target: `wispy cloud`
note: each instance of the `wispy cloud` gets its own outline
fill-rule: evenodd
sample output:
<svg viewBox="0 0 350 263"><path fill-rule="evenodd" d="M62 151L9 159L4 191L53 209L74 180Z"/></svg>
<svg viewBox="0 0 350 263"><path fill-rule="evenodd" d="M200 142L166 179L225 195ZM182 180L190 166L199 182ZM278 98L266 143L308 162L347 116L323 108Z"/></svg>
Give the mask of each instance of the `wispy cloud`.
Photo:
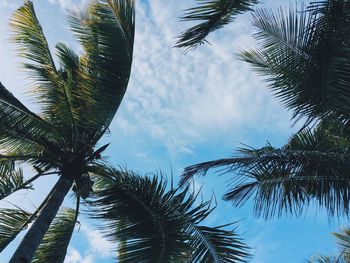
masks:
<svg viewBox="0 0 350 263"><path fill-rule="evenodd" d="M15 1L11 0L4 0L0 1L0 9L5 8L11 8L11 9L16 7L17 6L15 2L14 4Z"/></svg>
<svg viewBox="0 0 350 263"><path fill-rule="evenodd" d="M68 252L65 259L64 263L93 263L93 255L89 254L85 255L81 255L81 254L78 250L73 247L69 247Z"/></svg>
<svg viewBox="0 0 350 263"><path fill-rule="evenodd" d="M57 4L62 8L66 10L78 10L85 6L88 2L90 0L49 0L47 1L51 4Z"/></svg>
<svg viewBox="0 0 350 263"><path fill-rule="evenodd" d="M130 84L123 107L123 113L116 123L127 134L141 132L163 143L171 153L191 153L193 146L210 138L212 134L224 136L232 136L244 127L251 127L253 123L267 129L285 129L289 128L286 112L272 99L265 87L254 75L248 66L234 56L242 47L253 43L249 30L249 16L244 16L233 25L213 35L213 45L206 45L193 52L184 55L182 50L173 48L175 37L185 26L177 21L182 9L186 7L184 2L169 3L169 1L153 0L146 3L139 1L137 7L137 24L135 47L135 56Z"/></svg>
<svg viewBox="0 0 350 263"><path fill-rule="evenodd" d="M266 237L272 236L272 230L271 226L267 226L264 224L260 223L260 225L258 222L259 227L257 230L257 226L251 228L251 232L255 232L255 236L252 240L251 239L249 244L252 249L252 252L254 256L254 263L262 263L269 262L271 259L271 255L273 255L280 249L280 245L277 241L269 240L269 242L266 242Z"/></svg>
<svg viewBox="0 0 350 263"><path fill-rule="evenodd" d="M100 257L106 258L111 257L116 253L114 253L117 247L117 244L111 242L105 238L101 232L95 229L92 229L88 224L82 223L81 226L80 230L87 240L89 244L90 248L89 250Z"/></svg>
<svg viewBox="0 0 350 263"><path fill-rule="evenodd" d="M79 243L83 242L84 244L83 249L75 247L74 244L78 244L73 242L72 241L73 246L69 246L67 255L65 259L65 263L89 263L106 262L115 259L115 252L118 244L112 242L106 239L101 232L97 230L92 228L89 224L84 221L81 221L79 231L74 233L74 237Z"/></svg>

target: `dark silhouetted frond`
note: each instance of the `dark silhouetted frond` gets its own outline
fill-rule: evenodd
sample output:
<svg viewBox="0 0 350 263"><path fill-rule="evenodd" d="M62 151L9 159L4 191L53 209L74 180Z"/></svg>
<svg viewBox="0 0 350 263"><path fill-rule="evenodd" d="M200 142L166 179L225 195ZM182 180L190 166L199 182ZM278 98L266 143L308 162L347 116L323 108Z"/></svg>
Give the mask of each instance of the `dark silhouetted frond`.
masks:
<svg viewBox="0 0 350 263"><path fill-rule="evenodd" d="M205 174L210 168L221 168L221 172L228 172L232 173L231 187L224 197L238 207L251 198L253 199L255 214L267 217L287 213L299 215L307 205L313 202L318 206L326 209L330 216L337 215L349 215L350 185L350 160L349 138L341 134L341 131L336 128L334 122L323 121L313 130L305 129L292 137L287 145L281 148L274 148L269 144L261 149L247 148L240 149L235 157L197 164L186 168L182 177L182 184L186 183L196 174Z"/></svg>
<svg viewBox="0 0 350 263"><path fill-rule="evenodd" d="M56 142L59 146L63 139L62 137L53 126L29 110L18 100L1 84L0 87L0 124L1 128L0 135L0 145L2 149L6 149L7 152L11 152L19 149L22 151L29 149L31 153L36 153L36 150L41 149L45 147L49 150L57 150Z"/></svg>
<svg viewBox="0 0 350 263"><path fill-rule="evenodd" d="M209 33L216 30L233 21L234 18L238 15L251 10L252 6L259 2L256 0L197 0L198 6L188 9L185 14L181 19L187 21L202 21L202 22L190 28L181 34L175 46L177 47L194 48L203 43L207 41L206 38Z"/></svg>
<svg viewBox="0 0 350 263"><path fill-rule="evenodd" d="M107 225L102 229L111 240L123 240L123 248L118 253L123 253L119 259L123 262L179 262L244 262L248 255L247 248L233 231L226 230L222 227L207 227L200 224L212 211L207 201L195 206L197 195L193 194L188 195L186 190L172 189L168 190L165 181L156 177L145 177L126 171L109 170L105 171L104 177L100 177L96 183L97 190L91 204L96 207L91 211L92 217L106 221Z"/></svg>
<svg viewBox="0 0 350 263"><path fill-rule="evenodd" d="M294 111L294 118L322 118L333 114L349 121L350 102L349 98L350 86L349 72L350 68L350 29L349 25L350 13L350 2L346 0L338 0L336 1L315 1L305 10L290 10L286 12L280 9L275 12L268 10L257 10L253 16L253 24L257 29L256 38L258 42L258 49L242 52L242 59L250 63L262 75L266 77L271 89L286 107Z"/></svg>

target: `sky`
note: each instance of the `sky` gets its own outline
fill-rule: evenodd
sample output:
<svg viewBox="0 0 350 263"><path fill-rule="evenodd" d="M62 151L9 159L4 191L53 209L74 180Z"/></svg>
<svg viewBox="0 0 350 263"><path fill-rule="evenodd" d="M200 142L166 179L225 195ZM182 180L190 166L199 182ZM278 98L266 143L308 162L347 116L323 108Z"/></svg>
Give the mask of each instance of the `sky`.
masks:
<svg viewBox="0 0 350 263"><path fill-rule="evenodd" d="M284 144L297 127L292 127L291 116L271 94L261 79L254 74L249 66L237 58L238 51L255 45L251 36L254 30L250 24L250 14L242 15L233 23L210 35L208 44L185 54L184 50L173 48L178 34L191 24L179 21L182 10L195 5L194 0L136 0L136 33L133 64L130 82L125 97L110 128L110 133L99 144L111 143L105 154L108 162L145 174L160 171L173 175L176 183L184 167L200 162L230 156L242 143L257 147L263 146L267 141L276 146ZM251 202L238 209L220 199L225 191L230 175L219 176L210 171L206 177L195 179L196 189L202 188L203 198L210 198L214 192L217 200L217 207L206 223L213 226L238 221L236 230L250 247L253 257L250 262L257 263L303 262L316 253L336 252L335 239L329 234L345 226L345 219L329 221L325 213L310 207L305 215L298 218L286 216L268 221L254 217ZM23 2L18 0L0 0L0 81L31 109L38 111L35 101L28 92L26 75L20 68L13 44L9 40L8 18ZM96 227L97 223L81 217L79 229L74 234L65 263L98 263L111 262L116 245L106 240ZM79 46L70 33L65 18L65 9L80 9L88 1L84 0L33 0L37 15L52 49L56 43L63 41L79 51ZM55 178L43 178L33 186L41 191L23 191L15 196L0 202L0 206L7 206L11 203L20 204L26 209L33 210L53 185ZM0 255L0 263L7 262L20 238ZM288 6L295 1L271 1L263 1L263 7ZM34 172L25 167L25 172L28 177ZM72 200L68 197L65 205L70 205Z"/></svg>

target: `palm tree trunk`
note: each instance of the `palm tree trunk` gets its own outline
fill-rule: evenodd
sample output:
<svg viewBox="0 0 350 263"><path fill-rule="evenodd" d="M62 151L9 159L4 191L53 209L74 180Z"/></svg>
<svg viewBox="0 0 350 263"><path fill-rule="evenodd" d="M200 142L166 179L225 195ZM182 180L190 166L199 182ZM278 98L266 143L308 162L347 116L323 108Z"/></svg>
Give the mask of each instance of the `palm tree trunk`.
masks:
<svg viewBox="0 0 350 263"><path fill-rule="evenodd" d="M40 244L52 221L55 217L64 199L71 187L73 183L73 179L66 178L61 175L55 186L55 189L35 221L24 237L19 246L10 260L9 263L30 263L34 255L36 250Z"/></svg>

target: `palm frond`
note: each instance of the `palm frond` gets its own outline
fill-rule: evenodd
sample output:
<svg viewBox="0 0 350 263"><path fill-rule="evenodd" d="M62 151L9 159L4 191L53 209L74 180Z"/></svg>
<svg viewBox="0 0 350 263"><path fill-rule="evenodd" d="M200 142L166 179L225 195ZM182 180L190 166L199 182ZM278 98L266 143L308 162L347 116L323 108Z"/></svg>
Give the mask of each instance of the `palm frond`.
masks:
<svg viewBox="0 0 350 263"><path fill-rule="evenodd" d="M22 169L15 169L14 163L12 160L6 159L0 159L0 200L1 200L10 195L14 192L20 189L24 189L22 187L24 184L24 179L22 171Z"/></svg>
<svg viewBox="0 0 350 263"><path fill-rule="evenodd" d="M340 253L339 258L343 258L346 262L349 262L350 260L350 229L348 228L344 229L339 233L333 233L336 238L337 238L337 242L339 246L340 250Z"/></svg>
<svg viewBox="0 0 350 263"><path fill-rule="evenodd" d="M24 150L26 149L30 150L30 148L34 154L34 149L46 148L48 151L59 152L64 139L60 133L51 125L39 117L18 108L5 101L0 99L0 123L1 127L0 136L0 146L7 152L15 151L18 149Z"/></svg>
<svg viewBox="0 0 350 263"><path fill-rule="evenodd" d="M61 42L56 45L57 56L61 66L58 72L58 74L62 82L61 86L63 90L63 99L56 101L57 108L62 109L61 111L65 111L69 117L70 123L63 122L63 124L69 126L70 142L72 144L76 143L77 131L76 123L77 115L78 114L76 109L77 105L73 105L73 91L78 83L78 78L80 67L79 56L70 48L64 43ZM81 94L82 97L85 94Z"/></svg>
<svg viewBox="0 0 350 263"><path fill-rule="evenodd" d="M166 262L170 261L193 262L200 262L197 260L205 260L205 262L242 262L248 257L247 248L233 231L226 230L220 227L207 227L199 224L212 212L208 202L203 202L196 206L194 204L198 195L192 194L188 195L186 190L172 189L166 190L166 182L156 177L145 177L126 171L118 171L110 169L97 181L95 187L104 187L96 190L95 197L90 201L94 208L91 212L91 217L104 220L107 224L104 228L106 235L112 240L124 240L123 249L118 251L123 253L119 259L123 262ZM113 179L108 181L108 176Z"/></svg>
<svg viewBox="0 0 350 263"><path fill-rule="evenodd" d="M330 216L337 215L349 215L350 188L349 177L350 164L349 139L345 137L340 137L340 133L329 133L330 130L335 129L334 124L323 122L315 130L305 129L291 138L288 144L281 148L274 148L269 144L261 149L247 148L241 148L236 157L197 164L186 168L182 177L181 183L185 184L196 174L205 174L210 168L221 168L223 172L229 172L233 174L230 190L225 194L224 198L231 201L238 207L251 198L254 200L254 211L259 216L269 217L276 214L279 216L285 213L300 215L305 207L311 202L315 202L318 207L326 209Z"/></svg>
<svg viewBox="0 0 350 263"><path fill-rule="evenodd" d="M206 38L211 32L221 28L225 25L233 21L238 15L251 10L252 6L259 2L256 0L197 0L198 6L186 10L184 16L180 18L185 21L204 21L190 28L181 34L175 46L177 47L194 48L207 41Z"/></svg>
<svg viewBox="0 0 350 263"><path fill-rule="evenodd" d="M62 210L57 216L51 224L49 229L46 233L43 239L42 243L38 248L32 262L35 263L44 263L48 262L57 263L63 263L66 255L67 249L73 233L77 220L77 213L79 212L74 209L67 209Z"/></svg>
<svg viewBox="0 0 350 263"><path fill-rule="evenodd" d="M198 262L213 262L217 263L222 262L226 263L233 262L245 262L249 257L247 251L247 247L243 244L238 236L234 230L227 230L228 225L212 227L196 225L192 224L187 233L190 237L190 241L189 243L192 248L195 248L192 253L191 258L189 262L193 263Z"/></svg>
<svg viewBox="0 0 350 263"><path fill-rule="evenodd" d="M16 98L0 83L0 123L1 127L0 136L0 140L1 148L5 149L8 151L12 151L19 148L23 150L26 147L30 149L46 146L47 149L57 148L53 144L61 145L63 138L61 134L50 124L32 112L27 108ZM18 146L22 143L22 147Z"/></svg>
<svg viewBox="0 0 350 263"><path fill-rule="evenodd" d="M293 117L321 118L333 114L348 119L350 106L348 98L350 84L348 74L350 67L350 29L347 24L350 16L350 2L345 0L338 1L318 1L311 4L307 10L295 11L290 9L287 13L280 9L275 12L268 10L257 10L253 16L253 24L257 29L256 38L258 42L258 49L242 52L242 59L252 64L255 69L263 76L268 76L266 79L275 95L281 100L286 107L294 111Z"/></svg>
<svg viewBox="0 0 350 263"><path fill-rule="evenodd" d="M23 210L17 209L0 209L0 252L5 248L22 229L23 225L27 222L31 215L30 213Z"/></svg>
<svg viewBox="0 0 350 263"><path fill-rule="evenodd" d="M307 260L307 263L348 263L350 260L350 230L348 229L343 229L342 232L338 233L333 233L336 238L337 238L338 244L340 249L339 254L335 255L324 255L320 254L313 257L311 259Z"/></svg>
<svg viewBox="0 0 350 263"><path fill-rule="evenodd" d="M19 55L30 61L32 63L24 63L25 68L29 70L31 78L34 80L32 93L38 98L46 118L47 118L68 137L71 137L72 121L72 114L70 104L70 91L62 81L59 75L55 65L46 39L41 26L36 16L32 1L26 0L22 6L16 10L12 17L10 24L13 30L13 40L18 46Z"/></svg>
<svg viewBox="0 0 350 263"><path fill-rule="evenodd" d="M6 102L20 109L29 113L31 113L31 111L15 97L11 92L6 89L4 85L0 82L0 98Z"/></svg>
<svg viewBox="0 0 350 263"><path fill-rule="evenodd" d="M94 143L100 138L108 127L118 108L124 95L129 79L131 67L133 51L134 31L134 0L123 1L115 0L109 1L103 1L90 5L88 9L84 12L71 14L69 18L70 25L78 40L82 46L84 51L80 61L79 82L75 90L73 90L73 103L76 107L78 117L77 124L80 128L82 133L88 134Z"/></svg>
<svg viewBox="0 0 350 263"><path fill-rule="evenodd" d="M317 255L315 256L314 256L310 259L305 262L307 263L348 263L342 259L332 255Z"/></svg>

